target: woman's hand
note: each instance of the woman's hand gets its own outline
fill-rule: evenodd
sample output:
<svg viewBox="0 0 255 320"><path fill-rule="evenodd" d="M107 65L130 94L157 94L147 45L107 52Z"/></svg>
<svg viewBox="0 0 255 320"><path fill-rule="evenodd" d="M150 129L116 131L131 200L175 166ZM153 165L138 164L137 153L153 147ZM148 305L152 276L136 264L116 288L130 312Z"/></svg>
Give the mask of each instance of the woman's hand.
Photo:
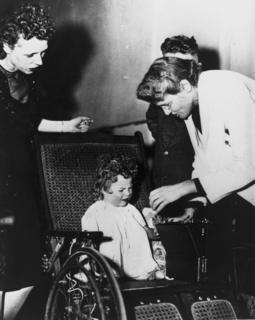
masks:
<svg viewBox="0 0 255 320"><path fill-rule="evenodd" d="M63 132L80 133L87 132L93 120L88 117L83 116L79 116L70 120L56 120L58 121L52 120L42 119L38 127L38 131L41 132L54 132L65 133Z"/></svg>
<svg viewBox="0 0 255 320"><path fill-rule="evenodd" d="M79 116L68 121L63 121L63 132L82 133L86 132L89 130L90 124L94 121L88 117L83 116Z"/></svg>
<svg viewBox="0 0 255 320"><path fill-rule="evenodd" d="M169 219L168 222L179 222L184 223L193 222L194 215L197 209L195 208L185 208L184 212L181 216L172 218Z"/></svg>
<svg viewBox="0 0 255 320"><path fill-rule="evenodd" d="M186 195L197 192L195 184L192 180L187 180L185 181L174 185L164 186L154 190L151 192L149 197L150 203L151 208L157 212L157 213L161 211L166 205L175 201Z"/></svg>

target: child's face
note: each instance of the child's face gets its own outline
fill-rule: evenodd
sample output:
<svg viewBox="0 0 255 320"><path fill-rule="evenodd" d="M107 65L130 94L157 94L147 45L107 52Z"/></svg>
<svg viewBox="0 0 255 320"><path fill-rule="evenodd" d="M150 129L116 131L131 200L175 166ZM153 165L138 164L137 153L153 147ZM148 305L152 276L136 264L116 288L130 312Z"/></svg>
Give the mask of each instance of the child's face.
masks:
<svg viewBox="0 0 255 320"><path fill-rule="evenodd" d="M111 186L108 192L105 191L103 192L104 196L104 201L111 204L112 205L118 207L123 207L127 205L132 194L132 178L125 178L121 175L117 175L117 181L111 184Z"/></svg>

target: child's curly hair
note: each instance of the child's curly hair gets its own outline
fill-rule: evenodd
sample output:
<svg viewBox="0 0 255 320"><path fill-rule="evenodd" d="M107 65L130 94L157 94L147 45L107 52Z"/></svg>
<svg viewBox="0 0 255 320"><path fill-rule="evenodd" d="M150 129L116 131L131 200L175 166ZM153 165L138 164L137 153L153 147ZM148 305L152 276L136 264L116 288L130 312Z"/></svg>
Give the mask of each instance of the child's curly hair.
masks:
<svg viewBox="0 0 255 320"><path fill-rule="evenodd" d="M55 28L52 22L46 9L37 4L32 4L31 2L27 2L21 4L14 12L1 21L0 32L0 59L4 59L6 55L5 51L3 49L3 43L8 44L12 49L19 40L21 34L26 41L34 37L40 40L49 40L53 34L55 30Z"/></svg>
<svg viewBox="0 0 255 320"><path fill-rule="evenodd" d="M117 175L121 175L125 178L132 178L132 179L136 178L138 171L138 167L137 163L135 159L121 154L102 154L98 159L97 176L93 191L93 197L95 201L103 199L103 191L109 191L112 184L117 181Z"/></svg>

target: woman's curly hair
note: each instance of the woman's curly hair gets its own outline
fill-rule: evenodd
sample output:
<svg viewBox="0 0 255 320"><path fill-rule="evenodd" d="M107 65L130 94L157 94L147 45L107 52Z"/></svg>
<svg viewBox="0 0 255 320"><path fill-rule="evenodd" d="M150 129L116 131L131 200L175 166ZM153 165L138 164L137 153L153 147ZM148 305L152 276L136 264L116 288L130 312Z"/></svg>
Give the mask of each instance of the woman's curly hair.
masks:
<svg viewBox="0 0 255 320"><path fill-rule="evenodd" d="M94 201L103 199L103 191L109 191L112 184L117 181L117 175L121 175L125 178L130 178L135 179L137 175L138 171L138 166L136 160L121 154L103 154L98 158L97 163L98 161L97 174L96 181L94 185L93 194Z"/></svg>
<svg viewBox="0 0 255 320"><path fill-rule="evenodd" d="M138 86L137 91L137 98L145 101L150 103L154 103L158 101L162 101L165 93L173 94L177 94L180 90L180 80L186 79L190 82L193 87L197 85L200 68L198 63L193 60L182 59L174 57L163 57L155 60L150 67L148 71L145 75L142 81Z"/></svg>
<svg viewBox="0 0 255 320"><path fill-rule="evenodd" d="M53 34L55 30L53 23L50 18L47 10L38 4L32 4L31 2L27 2L21 4L13 13L9 15L1 21L0 30L0 59L4 59L6 55L3 49L3 45L4 43L8 44L12 49L18 41L20 36L22 35L24 39L28 40L34 37L40 40L49 40Z"/></svg>

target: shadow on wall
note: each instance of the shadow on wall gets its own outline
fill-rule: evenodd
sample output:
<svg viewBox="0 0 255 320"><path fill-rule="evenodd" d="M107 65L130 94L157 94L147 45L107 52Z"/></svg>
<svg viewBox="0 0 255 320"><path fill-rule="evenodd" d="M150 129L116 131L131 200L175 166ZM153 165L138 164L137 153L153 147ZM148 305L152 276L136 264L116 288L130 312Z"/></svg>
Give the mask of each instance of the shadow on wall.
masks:
<svg viewBox="0 0 255 320"><path fill-rule="evenodd" d="M202 69L203 71L210 70L219 69L220 67L220 59L219 54L217 50L211 48L201 47L199 50L199 58L202 63Z"/></svg>
<svg viewBox="0 0 255 320"><path fill-rule="evenodd" d="M13 12L14 8L15 8L20 4L20 0L1 0L0 3L0 18L1 20L5 18L6 16L7 15Z"/></svg>
<svg viewBox="0 0 255 320"><path fill-rule="evenodd" d="M49 118L54 119L63 118L63 119L72 117L74 113L78 110L77 102L74 96L74 91L81 79L85 69L89 62L94 51L94 44L90 35L83 24L71 23L58 28L54 36L49 43L49 47L45 56L44 63L44 68L42 68L40 76L45 95L47 98L47 103L44 107L44 110Z"/></svg>

